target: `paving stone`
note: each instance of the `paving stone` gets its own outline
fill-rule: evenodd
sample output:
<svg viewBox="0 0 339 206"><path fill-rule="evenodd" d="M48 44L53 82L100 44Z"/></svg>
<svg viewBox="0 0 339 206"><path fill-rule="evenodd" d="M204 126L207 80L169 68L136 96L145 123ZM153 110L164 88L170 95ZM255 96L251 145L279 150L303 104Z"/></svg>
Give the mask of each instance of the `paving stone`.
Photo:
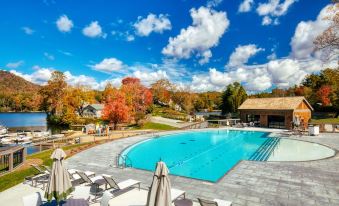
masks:
<svg viewBox="0 0 339 206"><path fill-rule="evenodd" d="M172 187L187 191L187 196L192 199L199 197L210 199L218 198L232 201L234 205L255 205L280 206L309 205L326 206L339 205L339 152L335 157L322 160L306 162L266 162L242 161L238 164L226 175L218 183L212 183L176 176L170 176ZM143 135L145 136L132 137L121 139L91 148L67 159L68 167L83 170L91 170L99 174L103 173L112 175L119 181L130 178L137 179L142 181L142 187L146 188L151 185L153 175L151 171L139 170L130 168L126 169L114 168L113 166L117 155L125 148L140 141L153 137L153 135ZM309 137L303 136L303 140L324 144L339 150L339 134L321 134L321 136L315 137ZM301 139L301 137L292 137L294 139Z"/></svg>

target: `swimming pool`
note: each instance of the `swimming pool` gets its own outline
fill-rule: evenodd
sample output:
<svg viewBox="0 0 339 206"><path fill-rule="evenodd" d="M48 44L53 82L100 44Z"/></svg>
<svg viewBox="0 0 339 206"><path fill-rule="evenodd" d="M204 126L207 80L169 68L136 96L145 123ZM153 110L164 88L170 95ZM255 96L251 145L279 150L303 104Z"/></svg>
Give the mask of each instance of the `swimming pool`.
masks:
<svg viewBox="0 0 339 206"><path fill-rule="evenodd" d="M156 163L160 159L166 163L169 169L171 174L208 181L215 182L221 178L233 167L241 160L270 161L270 157L274 161L279 161L280 156L283 156L287 161L290 156L286 155L287 150L283 147L289 147L300 141L267 136L271 133L252 131L226 130L207 130L205 131L200 131L177 133L149 139L138 143L124 150L119 161L120 164L126 163L134 168L153 171ZM333 150L324 146L316 144L323 151L310 157L304 154L300 161L311 159L315 157L319 159L328 157L335 154ZM304 146L312 143L302 142L303 147L301 152L306 153L305 149L312 149L312 146Z"/></svg>

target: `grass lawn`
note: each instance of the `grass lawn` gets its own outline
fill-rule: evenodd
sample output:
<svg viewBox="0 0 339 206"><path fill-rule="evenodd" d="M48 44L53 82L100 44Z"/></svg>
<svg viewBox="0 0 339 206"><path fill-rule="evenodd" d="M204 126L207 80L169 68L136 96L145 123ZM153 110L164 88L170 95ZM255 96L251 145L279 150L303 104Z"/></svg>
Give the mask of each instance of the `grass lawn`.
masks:
<svg viewBox="0 0 339 206"><path fill-rule="evenodd" d="M339 124L339 118L325 118L323 119L311 119L311 122L309 123L334 123Z"/></svg>
<svg viewBox="0 0 339 206"><path fill-rule="evenodd" d="M162 130L174 130L178 129L178 128L171 126L163 124L150 122L145 123L142 127L137 128L140 129L147 129Z"/></svg>
<svg viewBox="0 0 339 206"><path fill-rule="evenodd" d="M15 171L0 177L0 192L12 187L24 181L25 177L30 176L37 174L37 171L33 168L29 168ZM52 164L52 159L50 159L50 157L54 149L50 149L45 151L27 156L27 159L40 159L42 160L44 165L51 166ZM85 144L80 144L67 146L63 147L63 150L68 150L89 144L90 143L83 143Z"/></svg>

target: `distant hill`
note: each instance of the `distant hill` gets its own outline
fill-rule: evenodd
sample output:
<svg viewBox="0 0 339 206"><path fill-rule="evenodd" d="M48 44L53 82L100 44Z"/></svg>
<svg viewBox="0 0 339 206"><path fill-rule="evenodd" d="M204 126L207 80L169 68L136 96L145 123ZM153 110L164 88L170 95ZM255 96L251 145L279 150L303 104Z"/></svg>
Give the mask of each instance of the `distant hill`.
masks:
<svg viewBox="0 0 339 206"><path fill-rule="evenodd" d="M0 92L3 93L33 93L38 92L41 87L41 86L35 84L26 80L23 78L9 72L8 71L0 70Z"/></svg>

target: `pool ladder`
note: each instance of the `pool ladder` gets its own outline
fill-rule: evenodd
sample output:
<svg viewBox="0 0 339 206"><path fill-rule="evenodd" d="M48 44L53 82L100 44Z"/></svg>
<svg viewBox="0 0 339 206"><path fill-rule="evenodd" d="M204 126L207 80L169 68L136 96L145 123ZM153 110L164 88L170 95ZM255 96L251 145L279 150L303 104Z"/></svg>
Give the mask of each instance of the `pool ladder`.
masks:
<svg viewBox="0 0 339 206"><path fill-rule="evenodd" d="M115 166L118 168L123 168L121 169L125 168L132 167L132 162L130 158L126 155L118 154L115 159L116 163ZM121 159L121 164L120 162Z"/></svg>
<svg viewBox="0 0 339 206"><path fill-rule="evenodd" d="M256 161L267 161L270 156L274 151L275 147L279 144L280 140L280 138L268 138L256 151L249 159L249 160Z"/></svg>

